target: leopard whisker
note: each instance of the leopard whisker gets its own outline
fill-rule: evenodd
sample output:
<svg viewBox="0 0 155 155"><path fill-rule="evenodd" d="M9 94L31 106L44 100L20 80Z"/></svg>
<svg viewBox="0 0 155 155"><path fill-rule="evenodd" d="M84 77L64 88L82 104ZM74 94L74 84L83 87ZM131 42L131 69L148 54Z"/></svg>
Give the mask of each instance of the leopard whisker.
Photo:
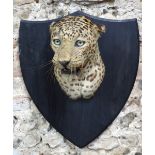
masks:
<svg viewBox="0 0 155 155"><path fill-rule="evenodd" d="M54 68L51 67L46 73L47 73L50 78L50 81L53 79L55 83L55 79Z"/></svg>
<svg viewBox="0 0 155 155"><path fill-rule="evenodd" d="M51 64L53 64L52 61L53 60L49 60L47 64L43 64L38 67L43 68Z"/></svg>

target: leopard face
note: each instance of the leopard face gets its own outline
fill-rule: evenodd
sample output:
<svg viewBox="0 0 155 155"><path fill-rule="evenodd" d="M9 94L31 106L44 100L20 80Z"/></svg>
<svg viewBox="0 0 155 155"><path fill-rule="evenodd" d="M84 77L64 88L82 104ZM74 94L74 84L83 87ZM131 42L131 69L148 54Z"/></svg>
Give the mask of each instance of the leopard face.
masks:
<svg viewBox="0 0 155 155"><path fill-rule="evenodd" d="M51 25L50 27L51 33L51 46L54 52L53 63L61 68L65 67L71 70L72 69L73 70L76 68L80 68L85 65L88 60L94 53L95 55L95 50L89 50L91 49L95 49L97 41L100 35L100 33L105 31L105 27L103 26L99 26L93 23L87 18L83 16L69 16L64 18L60 21Z"/></svg>

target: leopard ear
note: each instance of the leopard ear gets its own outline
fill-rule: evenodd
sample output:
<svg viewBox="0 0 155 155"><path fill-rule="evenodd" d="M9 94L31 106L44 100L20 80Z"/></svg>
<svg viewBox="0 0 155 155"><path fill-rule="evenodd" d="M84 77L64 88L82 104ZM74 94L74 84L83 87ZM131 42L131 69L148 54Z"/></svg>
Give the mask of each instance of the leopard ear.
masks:
<svg viewBox="0 0 155 155"><path fill-rule="evenodd" d="M104 25L97 25L98 29L98 32L101 33L105 33L106 31L106 26Z"/></svg>
<svg viewBox="0 0 155 155"><path fill-rule="evenodd" d="M56 22L52 22L50 25L50 26L49 30L51 34L52 30L52 29L54 25Z"/></svg>
<svg viewBox="0 0 155 155"><path fill-rule="evenodd" d="M94 33L96 38L98 39L104 31L104 34L106 30L105 25L100 25L94 24Z"/></svg>

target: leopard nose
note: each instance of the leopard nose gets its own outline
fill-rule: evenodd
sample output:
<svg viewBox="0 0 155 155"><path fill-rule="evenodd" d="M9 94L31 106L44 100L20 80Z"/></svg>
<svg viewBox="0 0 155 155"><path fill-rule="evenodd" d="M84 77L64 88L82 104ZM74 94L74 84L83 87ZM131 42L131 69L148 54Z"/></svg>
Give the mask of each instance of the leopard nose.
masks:
<svg viewBox="0 0 155 155"><path fill-rule="evenodd" d="M60 64L65 67L69 64L70 61L59 61Z"/></svg>

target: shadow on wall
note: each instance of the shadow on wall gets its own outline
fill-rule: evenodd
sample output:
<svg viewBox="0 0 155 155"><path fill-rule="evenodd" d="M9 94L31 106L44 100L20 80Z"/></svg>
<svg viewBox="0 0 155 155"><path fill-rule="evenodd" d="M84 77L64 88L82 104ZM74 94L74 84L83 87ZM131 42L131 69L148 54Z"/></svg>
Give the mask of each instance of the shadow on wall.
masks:
<svg viewBox="0 0 155 155"><path fill-rule="evenodd" d="M92 5L99 4L107 2L113 2L116 0L88 0L90 1L82 0L77 0L79 1L75 0L48 0L47 3L48 5L56 3L62 2L66 4L68 4L72 2L73 2L80 5L88 6ZM39 3L39 0L35 0L36 3Z"/></svg>

